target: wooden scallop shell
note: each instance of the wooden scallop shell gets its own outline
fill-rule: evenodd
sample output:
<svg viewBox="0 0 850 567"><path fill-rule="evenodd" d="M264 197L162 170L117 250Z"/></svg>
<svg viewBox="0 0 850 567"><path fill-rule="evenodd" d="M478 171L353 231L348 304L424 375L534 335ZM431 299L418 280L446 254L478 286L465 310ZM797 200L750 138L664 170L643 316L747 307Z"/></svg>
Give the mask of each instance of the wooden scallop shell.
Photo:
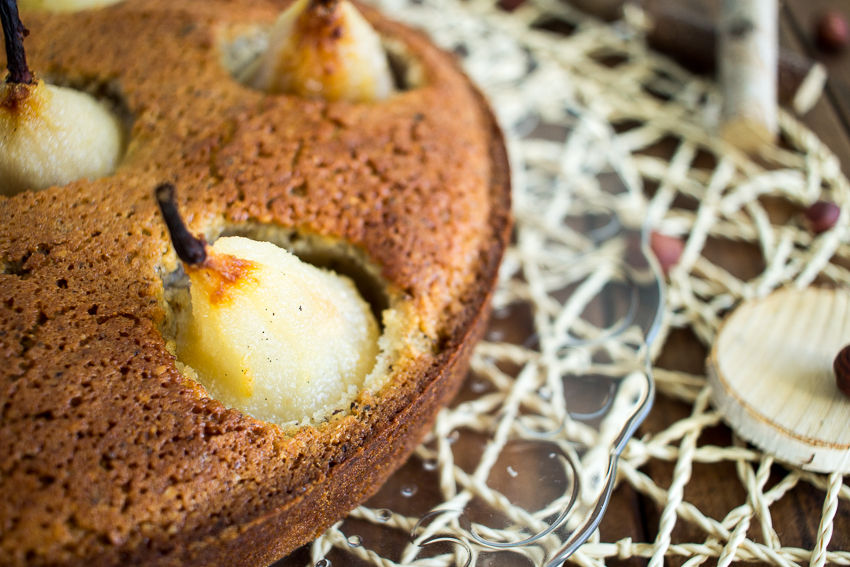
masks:
<svg viewBox="0 0 850 567"><path fill-rule="evenodd" d="M782 289L763 299L744 302L725 321L719 331L708 361L708 374L714 405L722 412L727 423L740 435L764 451L787 463L812 471L850 473L850 399L837 388L833 368L833 360L842 347L850 343L850 292L845 289L812 288L802 289Z"/></svg>

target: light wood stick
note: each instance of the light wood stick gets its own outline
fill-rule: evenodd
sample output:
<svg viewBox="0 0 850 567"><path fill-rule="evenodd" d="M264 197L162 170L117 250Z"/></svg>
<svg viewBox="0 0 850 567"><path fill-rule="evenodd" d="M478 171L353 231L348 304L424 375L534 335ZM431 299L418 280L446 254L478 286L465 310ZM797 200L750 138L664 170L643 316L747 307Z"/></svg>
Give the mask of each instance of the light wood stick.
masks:
<svg viewBox="0 0 850 567"><path fill-rule="evenodd" d="M650 47L667 55L694 72L716 74L717 30L715 24L703 14L667 0L643 0L642 5L653 23L646 37ZM778 58L778 103L792 107L795 112L802 115L809 111L820 98L827 79L827 73L823 65L800 53L780 48Z"/></svg>
<svg viewBox="0 0 850 567"><path fill-rule="evenodd" d="M718 40L720 80L724 95L721 130L722 137L744 151L753 152L763 145L774 141L777 130L777 69L778 47L778 5L776 0L723 0Z"/></svg>
<svg viewBox="0 0 850 567"><path fill-rule="evenodd" d="M648 14L651 25L647 33L647 43L655 50L665 54L692 71L701 74L716 74L718 50L717 29L716 24L703 13L679 4L674 0L639 0L638 5ZM827 79L827 72L825 66L800 53L779 47L778 63L777 98L778 104L790 107L799 115L805 114L814 107L822 95ZM624 0L606 0L598 3L594 0L566 0L572 5L594 16L608 21L622 17ZM513 11L526 0L500 0L499 5L508 11Z"/></svg>

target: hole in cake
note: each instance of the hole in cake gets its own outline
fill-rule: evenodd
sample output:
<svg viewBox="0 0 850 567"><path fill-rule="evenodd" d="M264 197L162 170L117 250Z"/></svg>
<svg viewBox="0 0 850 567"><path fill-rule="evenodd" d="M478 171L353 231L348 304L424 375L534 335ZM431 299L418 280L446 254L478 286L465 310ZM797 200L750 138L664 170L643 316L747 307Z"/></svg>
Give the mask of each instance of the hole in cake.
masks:
<svg viewBox="0 0 850 567"><path fill-rule="evenodd" d="M327 79L331 82L349 81L357 84L346 87L335 84L321 86L315 77L321 73L309 73L303 68L292 71L295 77L285 84L275 83L274 78L260 78L263 57L274 41L273 28L254 26L243 26L222 30L219 36L220 62L233 78L249 88L271 92L285 92L304 96L361 101L384 98L394 92L403 92L421 87L426 82L423 66L402 41L388 37L380 37L378 49L384 53L375 56L366 65L361 61L356 63L362 67L377 66L376 74L388 73L389 88L377 88L377 92L386 91L371 97L371 91L363 93L360 85L366 82L373 70L360 68L351 73L356 78ZM314 63L322 57L303 57ZM340 68L335 60L333 65L326 65L326 68ZM284 66L279 63L276 71Z"/></svg>
<svg viewBox="0 0 850 567"><path fill-rule="evenodd" d="M424 72L421 63L410 53L405 44L397 40L386 38L381 42L386 52L390 70L393 76L394 84L397 91L406 91L415 89L424 85Z"/></svg>
<svg viewBox="0 0 850 567"><path fill-rule="evenodd" d="M160 329L185 376L202 384L209 396L252 417L285 426L323 423L336 415L350 413L363 389L373 393L384 386L405 345L428 349L420 337L418 319L407 297L391 288L380 276L380 270L357 247L341 241L271 225L250 223L225 227L208 236L210 256L216 262L239 260L240 275L234 280L214 282L215 291L210 295L208 268L191 266L162 270L166 317ZM268 243L292 253L279 269L270 260L282 252ZM251 242L263 250L241 255L234 250Z"/></svg>
<svg viewBox="0 0 850 567"><path fill-rule="evenodd" d="M31 270L24 267L29 255L19 260L14 260L3 262L3 268L2 273L18 276L19 278L26 279L30 274Z"/></svg>

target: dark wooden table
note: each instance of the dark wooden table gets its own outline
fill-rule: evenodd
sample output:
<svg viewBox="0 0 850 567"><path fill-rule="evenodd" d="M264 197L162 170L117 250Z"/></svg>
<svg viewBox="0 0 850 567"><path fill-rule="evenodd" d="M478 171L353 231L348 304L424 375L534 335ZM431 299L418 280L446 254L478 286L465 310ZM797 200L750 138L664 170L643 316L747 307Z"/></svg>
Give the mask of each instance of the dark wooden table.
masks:
<svg viewBox="0 0 850 567"><path fill-rule="evenodd" d="M829 9L838 10L850 21L850 3L837 0L784 0L780 15L780 42L785 47L806 54L827 66L830 75L824 95L810 112L801 118L840 159L844 173L850 175L850 48L840 53L826 53L818 48L814 40L814 27L820 16ZM812 549L816 539L825 493L806 483L801 483L770 508L774 526L784 546ZM746 492L737 479L734 463L705 465L695 464L692 477L685 490L684 498L710 517L721 520L728 512L746 501ZM609 510L601 524L602 541L616 541L627 536L636 541L653 542L657 532L661 511L659 507L627 486L620 486L614 495ZM703 375L705 371L706 348L689 332L679 331L670 335L657 366ZM662 430L690 413L692 406L659 396L639 435ZM829 550L850 550L850 504L840 502ZM653 460L642 469L664 488L670 485L674 464ZM716 19L720 0L662 0L680 4L699 12L707 19ZM705 542L706 534L680 519L673 533L673 542ZM707 429L697 445L730 445L732 433L725 425ZM743 272L750 269L747 255L730 253L722 262ZM753 522L747 536L756 541L763 541L757 522ZM784 476L781 467L776 464L768 487ZM623 563L630 565L646 564L646 560L632 559ZM674 561L669 564L679 565L685 561ZM608 561L609 566L624 562Z"/></svg>

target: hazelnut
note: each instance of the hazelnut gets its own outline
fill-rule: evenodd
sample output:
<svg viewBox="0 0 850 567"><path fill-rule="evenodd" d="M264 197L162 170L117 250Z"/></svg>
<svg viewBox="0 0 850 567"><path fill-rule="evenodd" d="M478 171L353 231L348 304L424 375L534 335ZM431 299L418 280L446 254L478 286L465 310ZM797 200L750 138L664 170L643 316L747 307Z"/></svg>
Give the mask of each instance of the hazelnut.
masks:
<svg viewBox="0 0 850 567"><path fill-rule="evenodd" d="M809 230L815 234L820 234L834 227L840 215L840 208L835 203L827 201L818 201L811 205L805 212L805 216Z"/></svg>
<svg viewBox="0 0 850 567"><path fill-rule="evenodd" d="M665 275L669 272L671 268L678 263L684 250L684 242L680 238L655 232L652 232L650 236L650 247L657 259Z"/></svg>
<svg viewBox="0 0 850 567"><path fill-rule="evenodd" d="M847 345L842 349L834 359L833 366L837 387L846 395L850 396L850 345Z"/></svg>
<svg viewBox="0 0 850 567"><path fill-rule="evenodd" d="M830 10L822 15L818 21L816 27L816 42L822 50L836 52L844 49L850 41L850 28L846 19L842 13L834 10Z"/></svg>

